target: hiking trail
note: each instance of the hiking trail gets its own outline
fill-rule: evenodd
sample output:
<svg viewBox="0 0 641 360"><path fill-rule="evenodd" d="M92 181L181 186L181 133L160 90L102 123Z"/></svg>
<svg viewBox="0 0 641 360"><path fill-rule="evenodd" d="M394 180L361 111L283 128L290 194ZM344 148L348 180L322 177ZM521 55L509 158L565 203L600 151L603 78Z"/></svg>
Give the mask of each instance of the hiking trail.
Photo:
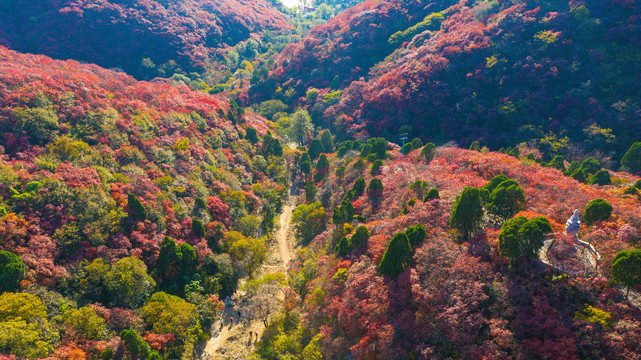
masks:
<svg viewBox="0 0 641 360"><path fill-rule="evenodd" d="M214 322L210 339L207 342L201 355L195 358L202 360L225 359L247 359L255 349L256 342L261 337L265 327L262 321L256 317L247 318L250 313L249 302L243 291L237 290L230 299L233 306L225 306L220 319ZM292 213L296 206L296 197L290 193L282 209L279 219L279 228L275 231L273 239L269 244L269 250L267 258L256 276L278 272L287 273L288 264L293 258L293 253L295 246L295 240L290 231ZM248 279L244 278L239 281L239 290ZM255 335L250 339L249 334L250 330ZM241 317L237 316L240 311Z"/></svg>

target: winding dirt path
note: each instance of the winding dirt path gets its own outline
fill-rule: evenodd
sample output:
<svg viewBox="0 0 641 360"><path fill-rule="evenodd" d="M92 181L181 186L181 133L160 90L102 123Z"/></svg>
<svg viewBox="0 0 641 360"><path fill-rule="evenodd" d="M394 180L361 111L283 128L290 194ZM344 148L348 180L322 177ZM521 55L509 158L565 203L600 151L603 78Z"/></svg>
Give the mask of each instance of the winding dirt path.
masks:
<svg viewBox="0 0 641 360"><path fill-rule="evenodd" d="M277 241L279 246L280 256L283 271L287 271L287 265L292 258L292 251L293 241L291 240L290 233L291 219L293 211L295 207L295 197L289 196L287 203L283 207L282 213L280 217L279 228L275 235Z"/></svg>
<svg viewBox="0 0 641 360"><path fill-rule="evenodd" d="M248 319L246 315L250 313L248 308L249 304L243 292L237 290L231 300L234 305L225 307L220 319L216 321L212 327L211 338L207 341L203 353L197 358L202 360L225 359L247 359L253 350L257 339L255 334L251 340L248 335L250 331L261 336L264 330L264 324L258 319ZM288 264L293 258L293 250L295 246L294 238L291 233L291 219L293 211L296 206L296 200L295 196L290 195L282 209L279 221L279 227L274 234L274 240L270 246L268 257L261 269L261 275L277 272L286 273ZM239 284L240 288L247 279L242 279ZM240 311L241 317L237 316Z"/></svg>

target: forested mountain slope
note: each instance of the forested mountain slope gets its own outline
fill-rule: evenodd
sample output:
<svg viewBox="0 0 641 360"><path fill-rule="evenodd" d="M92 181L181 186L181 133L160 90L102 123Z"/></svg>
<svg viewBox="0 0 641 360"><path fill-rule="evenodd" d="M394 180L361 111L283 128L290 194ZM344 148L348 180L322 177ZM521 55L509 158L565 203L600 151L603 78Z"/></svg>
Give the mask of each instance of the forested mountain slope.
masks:
<svg viewBox="0 0 641 360"><path fill-rule="evenodd" d="M309 153L314 168L293 217L299 241L305 246L289 276L291 291L285 299L283 315L275 318L259 344L258 352L265 360L298 353L322 354L324 358L385 359L537 359L636 358L640 355L641 312L609 278L616 252L639 246L639 196L633 185L639 178L626 173L611 173L613 185L583 185L556 169L542 167L534 161L496 153L413 143L411 152L403 158L397 146L390 146L386 152L384 140L372 139L366 143L344 141L333 155L325 150L319 157L311 144ZM547 233L562 233L573 210L578 208L582 223L578 237L592 244L600 254L598 270L585 264L584 259L572 260L577 243L555 234L556 245L546 254L557 257L554 267L541 262L538 252ZM590 209L596 199L611 205L595 219Z"/></svg>
<svg viewBox="0 0 641 360"><path fill-rule="evenodd" d="M297 91L304 93L308 86L327 87L333 82L332 87L345 86L351 81L366 75L370 67L382 60L396 48L387 43L387 39L394 33L420 22L423 18L433 12L440 11L454 4L454 1L438 1L434 2L421 0L377 1L369 0L351 7L326 23L315 27L303 40L286 48L279 55L278 60L281 66L275 73L276 80L295 87Z"/></svg>
<svg viewBox="0 0 641 360"><path fill-rule="evenodd" d="M285 94L288 89L295 91L294 103L307 107L317 124L332 125L338 133L347 128L354 134L382 135L391 139L400 132L440 141L455 140L466 145L476 140L493 147L512 146L524 141L541 142L541 150L551 158L550 144L565 138L588 152L596 150L618 157L641 135L640 93L637 85L641 71L641 3L633 1L479 1L442 2L430 3L415 1L364 2L313 30L303 41L284 50L279 57L281 66L272 73ZM304 96L311 88L318 88L322 95L340 90L329 99L322 96L312 98Z"/></svg>
<svg viewBox="0 0 641 360"><path fill-rule="evenodd" d="M285 160L278 140L269 136L264 118L231 105L220 97L162 83L138 82L129 75L71 61L59 61L43 56L20 54L0 47L0 254L2 266L0 327L4 328L1 352L18 356L67 358L122 358L138 351L161 350L168 359L191 355L196 344L208 337L209 329L222 305L217 298L234 292L238 279L255 271L265 257L265 235L271 231L288 180ZM144 342L131 329L146 337Z"/></svg>
<svg viewBox="0 0 641 360"><path fill-rule="evenodd" d="M209 58L216 50L248 39L251 34L268 29L274 30L288 28L285 16L266 0L226 0L222 1L200 0L165 0L161 1L145 0L80 1L68 0L27 1L13 0L0 3L0 44L22 52L39 53L61 59L73 59L95 63L105 67L116 67L140 78L150 78L156 76L171 76L178 66L184 71L203 71L209 63Z"/></svg>

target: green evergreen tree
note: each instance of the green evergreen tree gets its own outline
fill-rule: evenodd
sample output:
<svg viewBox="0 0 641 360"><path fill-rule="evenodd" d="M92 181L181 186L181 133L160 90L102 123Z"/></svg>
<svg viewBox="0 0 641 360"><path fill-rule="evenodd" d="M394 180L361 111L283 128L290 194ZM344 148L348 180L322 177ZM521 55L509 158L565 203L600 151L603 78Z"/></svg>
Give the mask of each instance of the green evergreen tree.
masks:
<svg viewBox="0 0 641 360"><path fill-rule="evenodd" d="M504 219L510 218L520 211L525 209L526 201L523 190L516 181L509 179L499 184L490 194L486 207L489 212L498 216Z"/></svg>
<svg viewBox="0 0 641 360"><path fill-rule="evenodd" d="M311 159L308 153L306 152L302 154L300 159L299 160L299 166L302 172L307 175L311 172L312 165L311 163Z"/></svg>
<svg viewBox="0 0 641 360"><path fill-rule="evenodd" d="M343 145L340 145L338 149L337 154L339 157L343 157L349 150L347 146Z"/></svg>
<svg viewBox="0 0 641 360"><path fill-rule="evenodd" d="M370 183L368 189L368 193L371 198L376 201L380 199L382 197L384 189L383 185L381 180L377 178L373 178Z"/></svg>
<svg viewBox="0 0 641 360"><path fill-rule="evenodd" d="M543 245L543 241L546 234L552 231L551 227L547 219L540 217L530 219L530 220L523 224L518 233L520 240L522 254L530 258L537 258L539 251Z"/></svg>
<svg viewBox="0 0 641 360"><path fill-rule="evenodd" d="M609 203L602 199L595 199L590 201L586 207L584 214L584 218L587 223L590 224L600 220L607 220L611 215L613 207Z"/></svg>
<svg viewBox="0 0 641 360"><path fill-rule="evenodd" d="M195 235L199 237L205 237L206 235L206 231L205 227L202 222L198 219L192 219L192 230Z"/></svg>
<svg viewBox="0 0 641 360"><path fill-rule="evenodd" d="M367 244L367 242L370 237L370 233L366 227L362 225L358 227L357 227L355 231L350 240L353 248L358 248Z"/></svg>
<svg viewBox="0 0 641 360"><path fill-rule="evenodd" d="M353 190L354 190L356 196L361 196L364 192L366 185L365 179L363 177L359 177L355 182L353 186Z"/></svg>
<svg viewBox="0 0 641 360"><path fill-rule="evenodd" d="M499 252L500 256L507 257L510 263L510 268L512 268L514 264L514 260L522 256L523 252L521 248L521 243L519 235L519 231L521 228L527 221L526 217L520 216L515 218L510 219L503 224L498 238Z"/></svg>
<svg viewBox="0 0 641 360"><path fill-rule="evenodd" d="M485 185L481 190L481 196L484 202L487 202L491 193L502 183L507 180L510 180L507 176L500 174L491 179L488 184Z"/></svg>
<svg viewBox="0 0 641 360"><path fill-rule="evenodd" d="M571 175L572 178L581 183L586 183L589 177L589 175L585 169L581 167L580 167L572 174Z"/></svg>
<svg viewBox="0 0 641 360"><path fill-rule="evenodd" d="M564 175L568 176L572 176L580 167L580 163L577 161L572 161L566 170L565 169Z"/></svg>
<svg viewBox="0 0 641 360"><path fill-rule="evenodd" d="M565 167L564 160L563 156L559 155L557 155L552 159L548 165L548 167L552 167L557 169L561 171L565 171Z"/></svg>
<svg viewBox="0 0 641 360"><path fill-rule="evenodd" d="M316 169L319 170L324 169L328 169L330 166L327 156L324 154L322 154L317 162Z"/></svg>
<svg viewBox="0 0 641 360"><path fill-rule="evenodd" d="M317 139L313 139L310 143L308 153L311 159L314 160L320 156L320 155L323 151L323 147L321 141Z"/></svg>
<svg viewBox="0 0 641 360"><path fill-rule="evenodd" d="M262 153L267 159L270 155L277 156L282 156L283 154L282 146L278 140L272 137L273 136L269 132L263 136L263 142Z"/></svg>
<svg viewBox="0 0 641 360"><path fill-rule="evenodd" d="M382 138L378 137L380 138L375 138L370 140L371 142L371 153L375 153L377 158L383 160L387 158L387 151L386 153L388 141L384 138Z"/></svg>
<svg viewBox="0 0 641 360"><path fill-rule="evenodd" d="M407 236L411 246L415 249L420 245L427 236L427 232L423 224L417 224L416 226L410 227L406 230L406 236Z"/></svg>
<svg viewBox="0 0 641 360"><path fill-rule="evenodd" d="M599 171L601 169L601 165L599 161L591 157L585 159L581 165L580 168L584 169L588 175L592 175Z"/></svg>
<svg viewBox="0 0 641 360"><path fill-rule="evenodd" d="M300 164L300 168L302 172L306 175L309 175L312 169L312 165L310 160L305 160Z"/></svg>
<svg viewBox="0 0 641 360"><path fill-rule="evenodd" d="M210 215L205 200L199 197L198 196L195 200L194 205L194 211L204 210L205 211Z"/></svg>
<svg viewBox="0 0 641 360"><path fill-rule="evenodd" d="M336 252L338 256L344 257L350 253L352 249L350 241L345 237L342 237L339 241L335 248L335 252Z"/></svg>
<svg viewBox="0 0 641 360"><path fill-rule="evenodd" d="M137 221L142 221L146 219L147 215L145 208L137 197L132 193L128 193L128 200L129 216L132 220Z"/></svg>
<svg viewBox="0 0 641 360"><path fill-rule="evenodd" d="M124 330L120 333L120 337L124 344L124 346L132 357L132 358L142 360L160 360L161 358L159 354L155 351L151 349L147 343L134 331L127 329L129 330Z"/></svg>
<svg viewBox="0 0 641 360"><path fill-rule="evenodd" d="M329 130L325 130L321 135L321 139L320 140L322 144L323 148L324 153L333 153L334 151L334 144L331 132Z"/></svg>
<svg viewBox="0 0 641 360"><path fill-rule="evenodd" d="M415 149L415 150L423 147L423 144L420 138L415 138L412 142L412 148Z"/></svg>
<svg viewBox="0 0 641 360"><path fill-rule="evenodd" d="M316 186L314 182L312 181L308 181L305 186L306 200L309 203L313 202L315 194L316 194Z"/></svg>
<svg viewBox="0 0 641 360"><path fill-rule="evenodd" d="M480 143L477 141L473 141L470 146L469 149L470 150L476 151L480 151L481 147L480 148Z"/></svg>
<svg viewBox="0 0 641 360"><path fill-rule="evenodd" d="M5 292L18 290L25 275L25 266L22 260L15 254L4 250L0 250L0 293Z"/></svg>
<svg viewBox="0 0 641 360"><path fill-rule="evenodd" d="M609 172L606 170L599 170L592 176L590 181L589 183L590 185L594 184L603 186L604 185L609 185L613 182L611 182L611 178Z"/></svg>
<svg viewBox="0 0 641 360"><path fill-rule="evenodd" d="M378 267L379 272L382 274L389 275L393 278L395 278L404 271L409 265L411 261L412 251L409 241L405 233L397 233L390 241Z"/></svg>
<svg viewBox="0 0 641 360"><path fill-rule="evenodd" d="M259 141L258 134L256 129L252 127L247 127L246 130L245 138L253 144L255 144Z"/></svg>
<svg viewBox="0 0 641 360"><path fill-rule="evenodd" d="M421 154L425 159L427 163L431 162L435 155L435 151L436 147L434 143L428 142L423 148L421 152Z"/></svg>
<svg viewBox="0 0 641 360"><path fill-rule="evenodd" d="M404 148L402 148L404 156L410 153L414 150L411 142L406 142L408 143L405 143Z"/></svg>
<svg viewBox="0 0 641 360"><path fill-rule="evenodd" d="M380 170L380 169L383 165L382 161L380 159L376 159L372 165L370 173L373 176L378 175Z"/></svg>
<svg viewBox="0 0 641 360"><path fill-rule="evenodd" d="M371 152L371 148L372 148L371 144L365 144L361 147L360 151L361 151L360 157L363 158L365 158L369 156Z"/></svg>
<svg viewBox="0 0 641 360"><path fill-rule="evenodd" d="M458 229L463 233L465 240L469 239L472 232L476 230L479 226L483 216L483 208L479 189L471 187L466 187L456 199L452 211L450 219L450 227Z"/></svg>
<svg viewBox="0 0 641 360"><path fill-rule="evenodd" d="M621 159L621 165L627 168L634 173L641 171L641 142L634 142L631 146Z"/></svg>
<svg viewBox="0 0 641 360"><path fill-rule="evenodd" d="M440 199L440 195L438 190L437 188L434 188L430 189L424 198L423 201L424 202L434 199Z"/></svg>
<svg viewBox="0 0 641 360"><path fill-rule="evenodd" d="M613 260L611 271L612 278L617 282L627 286L626 297L628 296L630 287L641 284L641 249L633 249L631 250L623 250L617 253Z"/></svg>
<svg viewBox="0 0 641 360"><path fill-rule="evenodd" d="M179 264L182 257L181 253L175 240L169 237L165 236L161 245L158 258L158 262L159 268L163 278L170 278L175 275L178 270Z"/></svg>

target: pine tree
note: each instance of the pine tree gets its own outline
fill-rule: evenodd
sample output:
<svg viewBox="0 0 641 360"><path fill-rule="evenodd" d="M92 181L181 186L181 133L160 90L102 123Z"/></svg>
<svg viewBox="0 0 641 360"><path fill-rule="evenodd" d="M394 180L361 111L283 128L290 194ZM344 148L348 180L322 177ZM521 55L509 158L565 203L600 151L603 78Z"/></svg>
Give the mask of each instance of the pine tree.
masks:
<svg viewBox="0 0 641 360"><path fill-rule="evenodd" d="M427 163L431 162L435 155L435 151L436 147L434 143L428 142L423 148L421 152L421 154L425 159Z"/></svg>
<svg viewBox="0 0 641 360"><path fill-rule="evenodd" d="M3 292L18 290L25 275L25 266L22 260L15 254L4 250L0 250L0 293Z"/></svg>
<svg viewBox="0 0 641 360"><path fill-rule="evenodd" d="M375 176L379 174L380 169L383 165L382 161L379 159L378 159L374 161L371 168L370 175Z"/></svg>
<svg viewBox="0 0 641 360"><path fill-rule="evenodd" d="M427 236L427 232L423 224L417 224L416 226L410 227L406 230L406 236L407 236L411 246L415 249L420 245Z"/></svg>
<svg viewBox="0 0 641 360"><path fill-rule="evenodd" d="M370 233L367 228L367 227L360 225L362 226L357 227L355 231L350 240L353 248L358 248L365 245L370 237Z"/></svg>
<svg viewBox="0 0 641 360"><path fill-rule="evenodd" d="M611 178L609 172L606 170L600 170L594 174L591 178L590 182L589 183L590 185L594 184L603 186L604 185L609 185L613 182L611 182Z"/></svg>
<svg viewBox="0 0 641 360"><path fill-rule="evenodd" d="M611 271L612 278L616 281L627 286L626 298L628 296L630 287L641 284L641 249L633 249L631 250L623 250L617 253L613 260Z"/></svg>
<svg viewBox="0 0 641 360"><path fill-rule="evenodd" d="M245 138L253 144L255 144L259 141L257 131L256 129L252 127L247 127L246 130Z"/></svg>
<svg viewBox="0 0 641 360"><path fill-rule="evenodd" d="M345 237L342 237L339 241L335 248L335 252L336 252L338 256L344 257L350 253L352 249L351 248L351 244L349 240Z"/></svg>
<svg viewBox="0 0 641 360"><path fill-rule="evenodd" d="M128 193L128 200L129 216L132 220L137 221L142 221L146 219L147 215L145 208L137 197L132 193Z"/></svg>
<svg viewBox="0 0 641 360"><path fill-rule="evenodd" d="M313 139L310 143L308 151L308 153L311 159L314 160L323 152L323 147L321 141L317 139Z"/></svg>
<svg viewBox="0 0 641 360"><path fill-rule="evenodd" d="M466 241L474 230L478 228L483 216L483 208L479 189L471 187L466 187L456 199L452 211L450 219L450 226L462 231Z"/></svg>
<svg viewBox="0 0 641 360"><path fill-rule="evenodd" d="M205 227L202 222L198 219L192 219L192 230L196 236L201 237L205 237L206 233Z"/></svg>
<svg viewBox="0 0 641 360"><path fill-rule="evenodd" d="M411 261L412 251L409 241L405 233L397 233L390 241L379 265L378 269L381 274L389 275L393 278L395 278L404 271L409 265Z"/></svg>
<svg viewBox="0 0 641 360"><path fill-rule="evenodd" d="M607 220L611 215L613 207L606 201L602 199L595 199L590 201L586 207L584 215L584 218L589 225L597 221L602 220Z"/></svg>
<svg viewBox="0 0 641 360"><path fill-rule="evenodd" d="M430 189L425 197L424 196L423 202L425 202L434 199L440 199L440 195L438 190L437 188L433 188L431 189Z"/></svg>
<svg viewBox="0 0 641 360"><path fill-rule="evenodd" d="M621 159L621 165L627 167L631 172L635 173L641 171L641 142L634 142L631 146Z"/></svg>
<svg viewBox="0 0 641 360"><path fill-rule="evenodd" d="M381 180L377 178L373 178L370 183L369 187L368 188L368 193L371 198L375 201L377 201L382 197L384 189L383 185Z"/></svg>
<svg viewBox="0 0 641 360"><path fill-rule="evenodd" d="M305 189L306 201L310 203L313 202L315 194L316 194L316 186L314 182L312 181L308 181L305 187Z"/></svg>
<svg viewBox="0 0 641 360"><path fill-rule="evenodd" d="M333 153L334 151L334 143L333 141L331 132L329 130L325 130L321 135L321 139L320 140L322 144L323 148L324 153Z"/></svg>

